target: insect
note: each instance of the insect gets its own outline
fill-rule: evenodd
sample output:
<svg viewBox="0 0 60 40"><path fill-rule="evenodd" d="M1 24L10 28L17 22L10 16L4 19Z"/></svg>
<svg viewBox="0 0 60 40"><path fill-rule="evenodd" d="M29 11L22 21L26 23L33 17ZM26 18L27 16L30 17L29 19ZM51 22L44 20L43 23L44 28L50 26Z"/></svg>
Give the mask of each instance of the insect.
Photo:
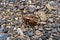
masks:
<svg viewBox="0 0 60 40"><path fill-rule="evenodd" d="M37 23L37 22L34 15L31 15L27 17L23 17L25 23L27 24L36 25Z"/></svg>

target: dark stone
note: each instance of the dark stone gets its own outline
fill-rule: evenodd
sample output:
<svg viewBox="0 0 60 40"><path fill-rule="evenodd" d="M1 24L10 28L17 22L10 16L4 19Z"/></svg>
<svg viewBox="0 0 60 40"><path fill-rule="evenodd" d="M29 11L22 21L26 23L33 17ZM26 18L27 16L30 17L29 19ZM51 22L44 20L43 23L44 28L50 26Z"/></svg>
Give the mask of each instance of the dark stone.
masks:
<svg viewBox="0 0 60 40"><path fill-rule="evenodd" d="M4 18L3 23L5 24L9 23L6 18L5 20Z"/></svg>
<svg viewBox="0 0 60 40"><path fill-rule="evenodd" d="M46 37L45 36L41 36L41 38L42 40L46 40Z"/></svg>
<svg viewBox="0 0 60 40"><path fill-rule="evenodd" d="M50 34L46 33L45 35L46 39L49 39L50 38Z"/></svg>
<svg viewBox="0 0 60 40"><path fill-rule="evenodd" d="M0 14L0 19L2 19L3 18Z"/></svg>
<svg viewBox="0 0 60 40"><path fill-rule="evenodd" d="M19 38L15 38L17 39L13 39L16 40L22 40Z"/></svg>
<svg viewBox="0 0 60 40"><path fill-rule="evenodd" d="M21 5L25 5L27 3L25 2L20 2Z"/></svg>
<svg viewBox="0 0 60 40"><path fill-rule="evenodd" d="M55 40L58 40L58 37L54 37Z"/></svg>
<svg viewBox="0 0 60 40"><path fill-rule="evenodd" d="M2 30L5 34L6 33L8 32L8 28L4 27L4 29Z"/></svg>
<svg viewBox="0 0 60 40"><path fill-rule="evenodd" d="M16 6L14 7L18 9L18 6Z"/></svg>
<svg viewBox="0 0 60 40"><path fill-rule="evenodd" d="M14 2L14 0L7 0L10 2Z"/></svg>
<svg viewBox="0 0 60 40"><path fill-rule="evenodd" d="M25 5L27 1L28 0L22 0L20 3L20 4Z"/></svg>

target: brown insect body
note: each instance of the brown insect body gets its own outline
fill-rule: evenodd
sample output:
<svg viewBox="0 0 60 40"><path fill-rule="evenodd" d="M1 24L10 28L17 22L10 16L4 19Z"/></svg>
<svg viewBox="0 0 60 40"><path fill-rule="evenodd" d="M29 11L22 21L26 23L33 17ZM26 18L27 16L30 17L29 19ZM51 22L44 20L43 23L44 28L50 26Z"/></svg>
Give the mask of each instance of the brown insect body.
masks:
<svg viewBox="0 0 60 40"><path fill-rule="evenodd" d="M36 19L32 16L28 16L30 17L25 17L23 18L25 23L28 24L36 25L37 23Z"/></svg>

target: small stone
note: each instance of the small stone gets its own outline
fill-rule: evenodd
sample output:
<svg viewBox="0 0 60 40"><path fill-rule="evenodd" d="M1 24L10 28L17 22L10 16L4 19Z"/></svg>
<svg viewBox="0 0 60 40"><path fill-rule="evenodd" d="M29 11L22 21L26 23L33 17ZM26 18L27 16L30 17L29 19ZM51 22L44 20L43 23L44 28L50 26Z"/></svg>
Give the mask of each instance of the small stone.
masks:
<svg viewBox="0 0 60 40"><path fill-rule="evenodd" d="M21 0L25 2L27 0Z"/></svg>
<svg viewBox="0 0 60 40"><path fill-rule="evenodd" d="M49 17L48 22L54 22L53 19L54 18L50 18Z"/></svg>
<svg viewBox="0 0 60 40"><path fill-rule="evenodd" d="M60 28L58 28L58 32L60 32Z"/></svg>
<svg viewBox="0 0 60 40"><path fill-rule="evenodd" d="M26 9L24 9L23 12L26 13L29 11Z"/></svg>
<svg viewBox="0 0 60 40"><path fill-rule="evenodd" d="M16 30L16 28L15 26L13 30Z"/></svg>
<svg viewBox="0 0 60 40"><path fill-rule="evenodd" d="M48 31L52 30L52 28L43 28Z"/></svg>
<svg viewBox="0 0 60 40"><path fill-rule="evenodd" d="M3 18L0 14L0 19L2 19Z"/></svg>
<svg viewBox="0 0 60 40"><path fill-rule="evenodd" d="M7 40L11 40L10 37L7 37Z"/></svg>
<svg viewBox="0 0 60 40"><path fill-rule="evenodd" d="M13 22L15 25L19 25L19 21L15 21Z"/></svg>
<svg viewBox="0 0 60 40"><path fill-rule="evenodd" d="M20 2L21 5L25 5L26 3L26 1L24 1Z"/></svg>
<svg viewBox="0 0 60 40"><path fill-rule="evenodd" d="M41 38L42 40L46 40L46 37L45 36L41 36Z"/></svg>
<svg viewBox="0 0 60 40"><path fill-rule="evenodd" d="M43 7L42 11L46 11L48 9L44 8Z"/></svg>
<svg viewBox="0 0 60 40"><path fill-rule="evenodd" d="M27 35L30 37L34 35L33 31L30 31L30 33L29 31Z"/></svg>
<svg viewBox="0 0 60 40"><path fill-rule="evenodd" d="M18 20L17 16L15 19L16 20Z"/></svg>
<svg viewBox="0 0 60 40"><path fill-rule="evenodd" d="M46 24L46 22L40 22L40 24Z"/></svg>
<svg viewBox="0 0 60 40"><path fill-rule="evenodd" d="M0 40L7 40L8 35L6 34L0 34Z"/></svg>
<svg viewBox="0 0 60 40"><path fill-rule="evenodd" d="M13 3L15 1L13 0L7 0L11 3Z"/></svg>
<svg viewBox="0 0 60 40"><path fill-rule="evenodd" d="M50 38L50 34L46 33L45 35L46 39L49 39Z"/></svg>
<svg viewBox="0 0 60 40"><path fill-rule="evenodd" d="M43 28L42 27L37 29L40 31L43 31Z"/></svg>
<svg viewBox="0 0 60 40"><path fill-rule="evenodd" d="M57 26L57 25L53 23L51 26L52 28L56 28Z"/></svg>
<svg viewBox="0 0 60 40"><path fill-rule="evenodd" d="M8 32L8 28L4 27L3 32L6 33Z"/></svg>
<svg viewBox="0 0 60 40"><path fill-rule="evenodd" d="M38 14L41 20L42 21L46 21L47 19L47 18L46 14L42 11L38 11L39 14Z"/></svg>
<svg viewBox="0 0 60 40"><path fill-rule="evenodd" d="M38 29L38 26L35 26L35 29Z"/></svg>
<svg viewBox="0 0 60 40"><path fill-rule="evenodd" d="M40 35L42 33L38 30L36 30L35 33L36 35Z"/></svg>
<svg viewBox="0 0 60 40"><path fill-rule="evenodd" d="M40 9L40 5L39 7L38 5L36 9Z"/></svg>
<svg viewBox="0 0 60 40"><path fill-rule="evenodd" d="M4 23L3 20L0 19L0 25L2 25Z"/></svg>
<svg viewBox="0 0 60 40"><path fill-rule="evenodd" d="M22 16L20 15L22 14L17 14L18 17Z"/></svg>
<svg viewBox="0 0 60 40"><path fill-rule="evenodd" d="M37 8L33 5L30 5L28 8L29 13L30 12L34 12L36 9Z"/></svg>
<svg viewBox="0 0 60 40"><path fill-rule="evenodd" d="M22 40L19 38L15 38L17 39L13 39L16 40Z"/></svg>
<svg viewBox="0 0 60 40"><path fill-rule="evenodd" d="M11 15L10 18L13 19L16 17L13 15Z"/></svg>
<svg viewBox="0 0 60 40"><path fill-rule="evenodd" d="M20 8L21 10L24 9L24 5L20 5Z"/></svg>
<svg viewBox="0 0 60 40"><path fill-rule="evenodd" d="M11 28L11 26L6 26L7 28Z"/></svg>
<svg viewBox="0 0 60 40"><path fill-rule="evenodd" d="M49 38L49 40L54 40L51 38Z"/></svg>
<svg viewBox="0 0 60 40"><path fill-rule="evenodd" d="M21 35L22 37L24 35L22 30L23 29L19 28L17 29L17 33Z"/></svg>
<svg viewBox="0 0 60 40"><path fill-rule="evenodd" d="M39 40L42 40L40 37Z"/></svg>
<svg viewBox="0 0 60 40"><path fill-rule="evenodd" d="M45 28L49 28L48 25L44 25L43 27Z"/></svg>
<svg viewBox="0 0 60 40"><path fill-rule="evenodd" d="M27 35L27 40L31 40L30 39Z"/></svg>
<svg viewBox="0 0 60 40"><path fill-rule="evenodd" d="M29 0L28 3L31 4L32 4L31 0Z"/></svg>
<svg viewBox="0 0 60 40"><path fill-rule="evenodd" d="M55 40L58 40L58 37L54 37Z"/></svg>
<svg viewBox="0 0 60 40"><path fill-rule="evenodd" d="M52 33L57 33L57 29L52 29Z"/></svg>
<svg viewBox="0 0 60 40"><path fill-rule="evenodd" d="M48 31L48 34L51 34L51 31Z"/></svg>
<svg viewBox="0 0 60 40"><path fill-rule="evenodd" d="M7 9L7 12L11 11L9 10L11 9Z"/></svg>
<svg viewBox="0 0 60 40"><path fill-rule="evenodd" d="M31 27L30 30L33 30Z"/></svg>

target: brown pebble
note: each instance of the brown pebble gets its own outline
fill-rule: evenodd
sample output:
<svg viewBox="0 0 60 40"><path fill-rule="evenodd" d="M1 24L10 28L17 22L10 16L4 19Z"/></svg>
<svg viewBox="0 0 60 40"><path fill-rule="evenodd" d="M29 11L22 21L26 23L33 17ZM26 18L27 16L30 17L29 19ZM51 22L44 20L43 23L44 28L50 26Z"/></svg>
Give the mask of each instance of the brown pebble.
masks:
<svg viewBox="0 0 60 40"><path fill-rule="evenodd" d="M4 16L4 18L8 19L10 17L8 16Z"/></svg>

